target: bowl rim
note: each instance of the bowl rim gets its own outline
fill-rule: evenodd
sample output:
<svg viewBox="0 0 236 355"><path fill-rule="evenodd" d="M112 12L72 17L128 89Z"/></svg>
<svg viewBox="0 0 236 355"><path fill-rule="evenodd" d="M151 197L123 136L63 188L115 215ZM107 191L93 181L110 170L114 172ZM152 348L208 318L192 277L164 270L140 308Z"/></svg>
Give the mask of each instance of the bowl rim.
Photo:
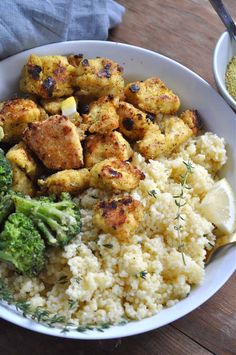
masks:
<svg viewBox="0 0 236 355"><path fill-rule="evenodd" d="M232 275L236 269L236 257L235 259L235 264L227 272L227 276L210 291L206 297L205 293L198 298L198 302L189 303L185 310L180 312L173 320L169 321L170 320L163 321L160 326L156 326L154 322L148 321L154 317L158 314L158 313L153 316L140 320L142 321L146 320L147 325L142 325L142 329L137 328L133 330L126 331L125 334L113 334L101 333L97 331L93 331L93 337L90 332L86 333L80 333L68 332L64 333L58 328L50 328L27 318L23 318L23 316L13 308L6 306L4 302L0 302L0 308L5 311L0 317L14 324L29 330L47 335L80 340L91 340L112 339L124 337L141 334L164 326L188 314L200 306L214 295L228 280ZM56 46L67 46L81 44L100 44L110 46L121 46L127 48L133 48L146 53L153 54L168 61L170 63L172 63L188 72L200 81L217 95L218 95L218 99L225 103L223 99L210 84L199 75L182 64L164 55L154 51L140 47L118 42L91 40L76 40L78 41L57 42L50 44L44 45L26 50L4 59L0 63L9 61L21 56L22 54L26 55L36 49L40 51L40 48L47 50ZM131 321L131 323L139 324L141 321ZM236 249L235 251L235 257L236 255Z"/></svg>
<svg viewBox="0 0 236 355"><path fill-rule="evenodd" d="M232 107L236 110L236 102L229 93L226 88L225 83L221 78L218 71L218 63L219 63L218 59L220 54L221 46L224 41L230 41L230 37L226 29L221 35L217 41L213 54L213 59L212 63L213 71L216 83L217 86L219 91L228 103Z"/></svg>

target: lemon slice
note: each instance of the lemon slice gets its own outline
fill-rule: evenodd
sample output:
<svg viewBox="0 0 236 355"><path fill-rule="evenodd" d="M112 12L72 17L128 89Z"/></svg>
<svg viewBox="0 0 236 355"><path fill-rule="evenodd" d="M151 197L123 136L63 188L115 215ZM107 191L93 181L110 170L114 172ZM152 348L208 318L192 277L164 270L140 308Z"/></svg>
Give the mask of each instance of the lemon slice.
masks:
<svg viewBox="0 0 236 355"><path fill-rule="evenodd" d="M203 216L216 226L221 231L227 234L229 234L233 232L235 228L236 216L235 198L234 193L231 187L225 178L215 183L205 196L200 204L200 208Z"/></svg>
<svg viewBox="0 0 236 355"><path fill-rule="evenodd" d="M61 110L63 115L67 117L71 117L72 116L77 112L76 107L76 102L74 97L72 96L62 101L61 106Z"/></svg>

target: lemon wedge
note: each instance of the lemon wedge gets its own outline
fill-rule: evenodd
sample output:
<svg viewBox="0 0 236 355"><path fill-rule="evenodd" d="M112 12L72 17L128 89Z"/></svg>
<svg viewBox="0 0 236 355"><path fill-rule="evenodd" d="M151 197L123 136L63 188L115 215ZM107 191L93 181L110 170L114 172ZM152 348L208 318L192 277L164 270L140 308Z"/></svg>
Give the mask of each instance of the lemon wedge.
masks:
<svg viewBox="0 0 236 355"><path fill-rule="evenodd" d="M76 112L76 102L74 97L72 96L62 101L61 106L61 110L63 115L67 117L69 117L73 116Z"/></svg>
<svg viewBox="0 0 236 355"><path fill-rule="evenodd" d="M201 212L203 216L216 226L221 231L227 234L229 234L233 232L235 228L236 216L235 198L234 193L231 187L225 178L223 178L214 184L212 188L208 192L203 199L200 205Z"/></svg>

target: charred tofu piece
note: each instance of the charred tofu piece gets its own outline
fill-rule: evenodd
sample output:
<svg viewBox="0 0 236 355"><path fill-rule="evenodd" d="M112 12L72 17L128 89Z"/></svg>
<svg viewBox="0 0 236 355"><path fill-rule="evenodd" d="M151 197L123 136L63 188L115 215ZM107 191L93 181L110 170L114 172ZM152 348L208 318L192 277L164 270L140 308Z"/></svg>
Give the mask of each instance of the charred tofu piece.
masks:
<svg viewBox="0 0 236 355"><path fill-rule="evenodd" d="M58 97L68 96L72 94L73 90L72 86L73 76L76 69L71 65L70 65L67 58L63 56L46 56L40 57L36 55L30 55L27 62L23 68L20 83L20 89L24 92L38 95L38 96L43 98Z"/></svg>
<svg viewBox="0 0 236 355"><path fill-rule="evenodd" d="M185 110L180 116L180 117L184 122L184 123L188 125L188 126L192 131L194 136L198 135L199 131L201 128L201 122L200 117L197 110Z"/></svg>
<svg viewBox="0 0 236 355"><path fill-rule="evenodd" d="M122 68L116 63L109 59L103 58L89 59L83 58L75 69L75 74L74 85L77 90L77 95L92 95L98 98L99 97L111 95L121 97L123 97L124 84L124 80L122 76Z"/></svg>
<svg viewBox="0 0 236 355"><path fill-rule="evenodd" d="M119 117L116 112L116 109L118 105L119 99L112 96L106 96L100 98L96 101L91 103L89 106L89 113L84 115L83 116L83 122L89 126L89 133L97 133L104 134L113 131L119 127Z"/></svg>
<svg viewBox="0 0 236 355"><path fill-rule="evenodd" d="M35 180L35 179L38 175L40 170L30 151L24 142L20 142L20 143L14 146L7 152L6 157L10 162L13 167L16 166L24 172L31 180Z"/></svg>
<svg viewBox="0 0 236 355"><path fill-rule="evenodd" d="M115 158L110 158L98 163L91 169L90 174L90 186L95 187L102 189L114 189L119 190L128 191L135 188L139 185L140 180L144 180L145 176L139 169L133 166L127 161L121 161Z"/></svg>
<svg viewBox="0 0 236 355"><path fill-rule="evenodd" d="M32 122L39 121L41 113L34 101L27 99L12 99L1 103L0 110L0 127L2 127L4 134L2 141L9 143L16 143L20 141L22 137L22 134L26 128L28 124Z"/></svg>
<svg viewBox="0 0 236 355"><path fill-rule="evenodd" d="M46 112L51 115L61 114L61 103L66 99L64 98L53 98L49 99L42 99L40 102L40 103Z"/></svg>
<svg viewBox="0 0 236 355"><path fill-rule="evenodd" d="M128 142L123 138L122 134L116 131L114 131L105 135L96 134L88 136L85 140L84 151L85 165L87 168L91 168L94 165L104 160L112 157L116 158L120 160L128 160L132 156L133 152Z"/></svg>
<svg viewBox="0 0 236 355"><path fill-rule="evenodd" d="M75 126L68 118L59 115L55 115L42 122L34 123L31 124L24 133L24 140L33 152L34 152L47 168L56 170L73 169L80 168L83 164L83 154L81 145L79 135Z"/></svg>
<svg viewBox="0 0 236 355"><path fill-rule="evenodd" d="M143 112L140 110L136 108L131 104L124 102L120 102L117 112L119 116L119 129L122 134L129 139L133 141L143 139L145 133L150 126L153 126L152 120L150 119L151 115Z"/></svg>
<svg viewBox="0 0 236 355"><path fill-rule="evenodd" d="M161 155L165 153L166 149L166 140L165 136L160 130L158 125L155 124L151 127L145 133L143 139L137 142L136 147L139 152L147 159L154 159Z"/></svg>
<svg viewBox="0 0 236 355"><path fill-rule="evenodd" d="M70 169L66 170L60 171L48 177L44 180L38 180L38 183L41 188L43 192L50 194L59 194L63 192L68 192L74 195L84 190L89 187L89 178L90 174L88 169L83 169L77 170Z"/></svg>
<svg viewBox="0 0 236 355"><path fill-rule="evenodd" d="M180 101L177 95L176 95L169 89L166 86L160 79L155 77L151 77L143 82L139 81L134 82L128 84L125 88L125 94L127 101L131 103L135 106L142 110L155 114L161 113L164 114L173 114L177 112L180 106Z"/></svg>
<svg viewBox="0 0 236 355"><path fill-rule="evenodd" d="M163 123L164 127L165 137L166 135L166 141L165 154L168 155L170 154L177 148L182 144L188 140L193 134L193 132L189 127L181 118L177 117L169 117L171 118L166 118Z"/></svg>
<svg viewBox="0 0 236 355"><path fill-rule="evenodd" d="M137 229L139 225L143 219L144 213L144 209L142 203L134 199L130 196L124 196L122 197L117 197L113 199L101 201L95 207L94 224L99 228L106 233L109 233L115 236L122 242L129 242L131 238Z"/></svg>

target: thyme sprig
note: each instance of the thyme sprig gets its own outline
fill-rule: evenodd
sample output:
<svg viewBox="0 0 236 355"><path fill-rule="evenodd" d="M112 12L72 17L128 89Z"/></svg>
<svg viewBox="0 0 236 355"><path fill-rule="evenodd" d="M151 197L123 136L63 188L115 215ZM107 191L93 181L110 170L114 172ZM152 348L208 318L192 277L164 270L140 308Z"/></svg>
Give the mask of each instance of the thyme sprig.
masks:
<svg viewBox="0 0 236 355"><path fill-rule="evenodd" d="M12 292L7 286L4 280L0 279L0 300L12 306L15 306L18 311L21 311L23 316L30 319L43 324L51 328L61 327L61 332L64 333L71 331L71 330L79 332L85 332L89 330L96 330L102 332L109 328L114 324L111 323L103 323L95 325L91 324L83 325L84 326L73 327L73 323L69 322L65 316L58 314L53 314L48 311L42 307L33 308L28 301L22 300L16 300L13 296ZM70 309L76 306L75 301L69 299L69 305ZM116 325L123 325L129 322L125 319Z"/></svg>
<svg viewBox="0 0 236 355"><path fill-rule="evenodd" d="M155 190L150 190L149 192L148 190L148 195L152 197L157 198L157 191Z"/></svg>
<svg viewBox="0 0 236 355"><path fill-rule="evenodd" d="M191 188L192 187L188 185L188 180L189 176L193 173L194 168L191 162L189 161L183 161L184 166L185 165L186 169L185 174L181 175L181 179L180 184L181 187L179 195L174 195L175 203L177 207L177 213L175 218L176 222L176 224L174 228L177 232L179 244L178 247L178 251L180 251L182 256L182 259L185 266L186 264L185 258L184 256L183 249L184 245L182 241L182 237L181 233L183 229L183 226L182 221L184 221L184 219L182 215L181 216L181 211L182 207L186 204L185 195L185 190L190 190Z"/></svg>

